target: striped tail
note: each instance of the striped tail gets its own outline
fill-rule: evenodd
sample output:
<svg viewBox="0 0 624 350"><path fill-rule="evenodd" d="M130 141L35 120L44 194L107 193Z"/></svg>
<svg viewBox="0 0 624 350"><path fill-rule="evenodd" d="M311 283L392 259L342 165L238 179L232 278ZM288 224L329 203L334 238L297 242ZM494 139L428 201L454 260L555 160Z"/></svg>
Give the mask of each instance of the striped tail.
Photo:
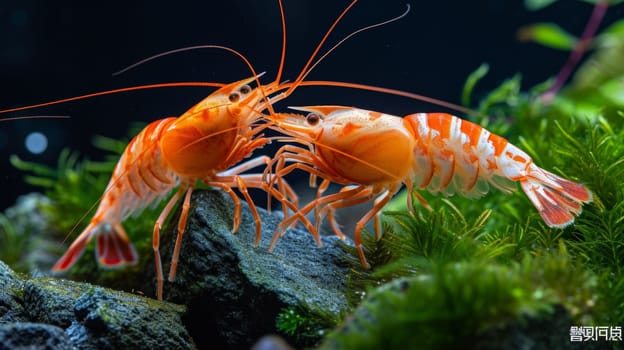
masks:
<svg viewBox="0 0 624 350"><path fill-rule="evenodd" d="M64 255L62 256L52 268L52 272L57 272L64 271L72 267L76 263L83 253L86 246L95 234L96 238L96 258L100 266L108 268L113 268L122 267L128 265L133 265L137 263L138 257L135 249L129 240L123 227L118 223L112 224L101 222L97 223L91 222L89 225L71 245Z"/></svg>
<svg viewBox="0 0 624 350"><path fill-rule="evenodd" d="M520 181L521 187L536 208L547 225L551 227L562 228L571 224L574 220L582 211L582 204L592 202L592 194L585 186L565 179L551 173L532 164L525 179Z"/></svg>

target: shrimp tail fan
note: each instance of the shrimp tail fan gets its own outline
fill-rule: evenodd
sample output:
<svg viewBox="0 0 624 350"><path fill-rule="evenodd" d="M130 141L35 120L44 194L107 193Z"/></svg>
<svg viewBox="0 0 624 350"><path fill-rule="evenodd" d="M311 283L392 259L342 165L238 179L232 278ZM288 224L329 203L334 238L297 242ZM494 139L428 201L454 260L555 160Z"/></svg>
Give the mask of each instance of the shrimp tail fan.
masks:
<svg viewBox="0 0 624 350"><path fill-rule="evenodd" d="M574 220L582 211L582 204L592 202L592 194L584 185L565 179L549 172L534 165L532 165L526 178L520 181L521 187L532 203L536 207L546 224L551 227L562 228L571 224Z"/></svg>
<svg viewBox="0 0 624 350"><path fill-rule="evenodd" d="M136 264L138 260L138 256L135 249L126 234L120 223L112 224L102 222L96 223L92 222L80 235L72 244L63 256L57 262L52 268L52 272L59 272L64 271L72 267L82 255L86 246L95 235L96 237L96 247L95 252L97 261L101 267L110 268L116 268Z"/></svg>

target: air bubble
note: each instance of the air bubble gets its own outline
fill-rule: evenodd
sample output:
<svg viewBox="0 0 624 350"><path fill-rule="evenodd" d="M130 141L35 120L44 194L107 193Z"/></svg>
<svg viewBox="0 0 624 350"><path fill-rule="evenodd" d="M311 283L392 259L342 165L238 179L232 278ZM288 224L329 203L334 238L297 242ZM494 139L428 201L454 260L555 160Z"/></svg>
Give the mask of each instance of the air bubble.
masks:
<svg viewBox="0 0 624 350"><path fill-rule="evenodd" d="M28 134L25 139L25 143L26 149L30 152L34 154L41 154L47 149L48 143L47 137L43 133L39 132L33 132Z"/></svg>

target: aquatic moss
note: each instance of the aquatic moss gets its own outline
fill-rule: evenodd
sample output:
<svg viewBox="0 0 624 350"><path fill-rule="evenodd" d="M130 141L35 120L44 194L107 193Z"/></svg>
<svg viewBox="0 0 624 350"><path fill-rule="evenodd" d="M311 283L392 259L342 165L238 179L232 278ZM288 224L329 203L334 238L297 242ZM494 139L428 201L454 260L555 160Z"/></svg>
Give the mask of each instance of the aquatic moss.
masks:
<svg viewBox="0 0 624 350"><path fill-rule="evenodd" d="M563 245L559 251L537 258L528 257L521 262L510 266L480 262L433 263L428 272L397 279L379 288L370 290L345 324L328 335L321 349L350 349L413 348L424 349L463 348L465 344L473 343L491 331L521 322L521 324L552 317L558 305L565 305L567 311L570 304L591 306L595 303L592 291L596 280L589 274L580 270L570 259ZM563 329L551 329L551 336L564 341L570 325L563 325Z"/></svg>
<svg viewBox="0 0 624 350"><path fill-rule="evenodd" d="M282 310L278 315L276 319L276 329L280 332L294 339L297 344L308 346L313 346L318 344L319 342L327 333L338 325L344 316L335 314L326 310L321 309L312 305L304 303L293 307L288 307Z"/></svg>

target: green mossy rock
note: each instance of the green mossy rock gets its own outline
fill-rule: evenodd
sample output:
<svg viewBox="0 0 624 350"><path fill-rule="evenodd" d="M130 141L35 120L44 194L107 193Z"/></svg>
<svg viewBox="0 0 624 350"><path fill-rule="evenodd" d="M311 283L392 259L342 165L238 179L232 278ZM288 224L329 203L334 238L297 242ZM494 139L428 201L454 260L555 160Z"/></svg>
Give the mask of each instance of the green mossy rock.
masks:
<svg viewBox="0 0 624 350"><path fill-rule="evenodd" d="M75 348L80 349L195 349L195 344L181 322L185 310L183 306L159 302L137 295L115 291L87 284L47 277L34 278L26 281L22 280L4 264L0 261L0 349L26 348L57 349ZM17 340L11 332L31 337L32 343L27 339Z"/></svg>
<svg viewBox="0 0 624 350"><path fill-rule="evenodd" d="M25 310L22 305L22 294L23 282L4 262L0 261L0 324L15 322L26 321L28 318Z"/></svg>
<svg viewBox="0 0 624 350"><path fill-rule="evenodd" d="M323 350L376 349L472 349L484 350L497 349L511 350L530 349L579 349L589 345L596 349L602 348L608 344L597 342L590 344L571 343L569 336L570 326L575 324L566 308L553 302L551 291L529 283L518 273L519 269L492 264L456 263L436 267L432 273L396 279L367 293L366 297L341 326L328 335L319 349Z"/></svg>

